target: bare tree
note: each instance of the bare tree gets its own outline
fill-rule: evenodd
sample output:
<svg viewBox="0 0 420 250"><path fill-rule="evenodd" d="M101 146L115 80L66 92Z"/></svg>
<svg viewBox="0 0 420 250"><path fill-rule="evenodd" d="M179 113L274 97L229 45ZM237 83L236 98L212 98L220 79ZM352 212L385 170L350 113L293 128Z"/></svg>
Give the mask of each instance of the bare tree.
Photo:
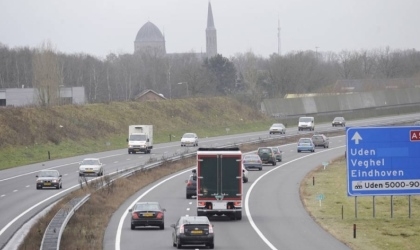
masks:
<svg viewBox="0 0 420 250"><path fill-rule="evenodd" d="M57 55L55 52L55 50L50 42L44 42L39 49L35 51L35 54L33 58L33 66L34 80L33 84L37 91L38 100L38 104L42 106L46 106L55 105L59 103L60 94L59 92L62 78Z"/></svg>

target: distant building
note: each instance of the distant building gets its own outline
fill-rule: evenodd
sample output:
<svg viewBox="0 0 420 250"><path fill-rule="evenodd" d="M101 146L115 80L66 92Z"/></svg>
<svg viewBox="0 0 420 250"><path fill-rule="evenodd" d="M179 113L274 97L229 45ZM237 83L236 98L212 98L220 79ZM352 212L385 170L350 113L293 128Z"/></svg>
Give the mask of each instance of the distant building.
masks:
<svg viewBox="0 0 420 250"><path fill-rule="evenodd" d="M150 53L154 55L161 56L166 55L165 40L164 36L161 32L157 27L157 26L150 22L148 22L142 26L138 32L135 40L134 45L135 53Z"/></svg>
<svg viewBox="0 0 420 250"><path fill-rule="evenodd" d="M162 56L166 55L165 38L162 33L156 25L149 21L141 27L137 34L136 38L134 42L134 53L147 53L158 56ZM212 11L211 3L209 1L208 8L207 24L206 33L206 57L212 57L217 55L217 37ZM197 56L201 56L201 54L197 52Z"/></svg>
<svg viewBox="0 0 420 250"><path fill-rule="evenodd" d="M164 97L163 94L160 94L152 90L148 89L135 96L135 100L138 101L154 101L165 100L168 99Z"/></svg>
<svg viewBox="0 0 420 250"><path fill-rule="evenodd" d="M12 106L14 107L39 105L38 98L38 89L32 88L10 88L8 89L0 89L0 106ZM85 91L84 87L61 87L58 94L59 104L85 104Z"/></svg>
<svg viewBox="0 0 420 250"><path fill-rule="evenodd" d="M208 8L207 24L206 33L206 51L207 57L213 57L217 55L217 36L216 29L214 23L211 4L209 1Z"/></svg>

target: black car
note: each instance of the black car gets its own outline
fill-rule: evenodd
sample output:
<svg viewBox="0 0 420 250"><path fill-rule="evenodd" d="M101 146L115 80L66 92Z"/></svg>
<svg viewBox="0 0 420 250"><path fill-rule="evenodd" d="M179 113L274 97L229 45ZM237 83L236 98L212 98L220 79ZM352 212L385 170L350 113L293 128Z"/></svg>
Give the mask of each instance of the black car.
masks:
<svg viewBox="0 0 420 250"><path fill-rule="evenodd" d="M197 182L197 177L195 171L196 170L193 170L193 174L189 176L189 178L186 182L186 198L189 199L193 197L191 196L196 196L196 191L197 185L196 180Z"/></svg>
<svg viewBox="0 0 420 250"><path fill-rule="evenodd" d="M172 233L172 238L173 246L179 249L183 246L188 245L204 245L212 249L214 248L214 237L213 226L210 222L207 216L181 216L176 223L170 226L174 229Z"/></svg>
<svg viewBox="0 0 420 250"><path fill-rule="evenodd" d="M36 177L37 177L36 182L36 189L49 188L54 188L58 189L62 188L62 176L59 172L58 170L46 169L48 170L41 170Z"/></svg>
<svg viewBox="0 0 420 250"><path fill-rule="evenodd" d="M269 163L273 165L274 166L276 165L277 161L276 155L274 153L272 148L270 147L259 147L257 153L259 155L262 162L263 163L265 164Z"/></svg>
<svg viewBox="0 0 420 250"><path fill-rule="evenodd" d="M155 226L161 228L159 229L164 229L164 213L166 210L160 206L159 202L139 202L134 205L132 209L129 209L129 212L131 212L131 229L134 230L136 226L145 226L143 227L151 226Z"/></svg>
<svg viewBox="0 0 420 250"><path fill-rule="evenodd" d="M332 122L332 126L334 127L337 126L345 127L346 123L345 118L343 117L335 117Z"/></svg>

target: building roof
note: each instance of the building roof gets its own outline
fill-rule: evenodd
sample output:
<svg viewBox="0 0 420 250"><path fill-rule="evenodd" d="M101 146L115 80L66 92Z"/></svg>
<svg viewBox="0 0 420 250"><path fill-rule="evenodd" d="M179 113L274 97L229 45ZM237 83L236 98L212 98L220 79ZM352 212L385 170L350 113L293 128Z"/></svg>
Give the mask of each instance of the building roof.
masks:
<svg viewBox="0 0 420 250"><path fill-rule="evenodd" d="M207 29L215 29L215 27L213 17L211 5L211 4L209 1L208 8L208 14L207 25Z"/></svg>
<svg viewBox="0 0 420 250"><path fill-rule="evenodd" d="M136 39L135 41L140 42L155 42L159 41L160 42L165 40L163 35L156 25L149 21L141 27L137 34Z"/></svg>
<svg viewBox="0 0 420 250"><path fill-rule="evenodd" d="M152 90L148 89L147 89L135 96L134 100L166 100L167 98L162 95L164 94L160 94ZM153 99L152 97L153 95Z"/></svg>

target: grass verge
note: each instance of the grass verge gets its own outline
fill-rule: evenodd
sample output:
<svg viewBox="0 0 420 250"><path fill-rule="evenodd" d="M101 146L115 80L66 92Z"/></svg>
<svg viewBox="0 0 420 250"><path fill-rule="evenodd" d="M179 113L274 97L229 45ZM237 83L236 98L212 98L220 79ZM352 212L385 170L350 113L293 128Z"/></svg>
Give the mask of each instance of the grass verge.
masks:
<svg viewBox="0 0 420 250"><path fill-rule="evenodd" d="M419 249L420 243L420 228L418 225L420 222L420 198L416 196L411 196L411 219L409 216L408 196L393 196L393 217L391 218L391 196L375 196L375 218L373 215L373 197L357 197L357 217L356 219L355 198L347 196L346 165L345 157L340 157L331 162L324 171L323 165L318 167L309 173L301 183L300 192L301 198L304 205L309 213L320 226L353 249ZM353 226L356 225L356 237L354 238ZM324 200L318 201L323 194Z"/></svg>

